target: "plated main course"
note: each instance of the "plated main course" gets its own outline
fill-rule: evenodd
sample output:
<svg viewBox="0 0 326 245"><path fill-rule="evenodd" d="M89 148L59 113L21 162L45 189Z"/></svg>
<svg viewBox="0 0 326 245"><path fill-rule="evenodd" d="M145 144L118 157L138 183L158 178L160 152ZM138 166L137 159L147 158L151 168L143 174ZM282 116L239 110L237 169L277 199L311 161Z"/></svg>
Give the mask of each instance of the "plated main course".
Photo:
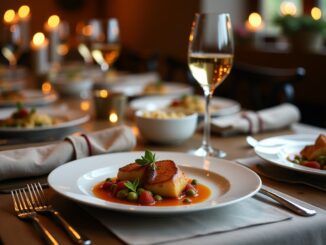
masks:
<svg viewBox="0 0 326 245"><path fill-rule="evenodd" d="M52 117L48 114L40 113L34 108L29 109L25 107L20 103L18 103L16 109L9 117L2 119L0 119L0 127L5 127L26 128L32 128L50 126L51 126L55 125L63 120L60 120L60 119Z"/></svg>
<svg viewBox="0 0 326 245"><path fill-rule="evenodd" d="M144 156L120 168L116 176L110 177L94 186L93 192L96 197L112 202L133 205L168 206L188 205L194 203L204 202L210 196L211 190L206 186L197 182L197 180L188 178L182 170L177 165L173 160L162 160L156 161L155 154L146 150Z"/></svg>
<svg viewBox="0 0 326 245"><path fill-rule="evenodd" d="M326 136L322 134L320 134L313 145L306 145L298 154L290 155L288 158L288 160L296 164L302 165L303 166L317 169L326 170Z"/></svg>

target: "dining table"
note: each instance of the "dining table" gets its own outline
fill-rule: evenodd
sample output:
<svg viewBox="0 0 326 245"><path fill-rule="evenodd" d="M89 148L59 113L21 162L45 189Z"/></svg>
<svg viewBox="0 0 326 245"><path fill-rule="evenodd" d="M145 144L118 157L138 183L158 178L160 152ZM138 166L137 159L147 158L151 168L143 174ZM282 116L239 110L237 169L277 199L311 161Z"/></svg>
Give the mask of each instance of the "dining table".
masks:
<svg viewBox="0 0 326 245"><path fill-rule="evenodd" d="M308 229L312 222L307 222L317 217L300 217L281 207L276 207L293 216L302 219L297 232L290 229L277 228L277 224L284 223L282 227L291 226L290 221L283 221L278 223L253 226L226 232L219 232L187 238L176 241L168 241L167 244L175 242L177 244L226 244L228 237L233 237L235 244L260 244L254 237L260 233L266 233L266 245L270 238L275 236L284 237L286 242L300 236L300 230ZM45 194L51 204L77 229L91 240L93 244L126 244L116 234L109 229L93 215L84 204L80 204L57 193L50 187L45 190ZM39 235L28 222L24 222L16 217L10 193L1 193L0 198L0 244L31 244L36 245L44 242ZM279 181L260 175L263 185L308 207L316 209L320 219L325 221L320 233L326 233L326 196L324 191L301 184L293 184ZM132 128L138 142L132 151L143 151L148 148L152 151L177 152L185 153L201 145L202 137L202 130L197 130L191 138L178 145L165 145L153 144L143 139L136 126L133 116L128 116L122 123ZM225 137L212 133L211 138L211 144L227 153L226 159L234 162L238 159L248 159L256 156L254 149L246 141L246 134L239 134ZM325 133L325 129L300 123L296 123L287 128L260 133L253 135L259 140L274 136L296 134L314 134ZM0 182L0 190L17 188L35 182L47 183L47 175L42 176L5 180ZM76 133L83 132L91 132L115 126L104 120L97 119L90 107L91 119L76 129ZM50 219L40 215L40 219L61 244L74 244L64 232ZM51 143L46 141L38 142L19 142L12 145L8 139L8 144L0 145L0 151L27 147L35 147ZM66 103L72 107L80 107L79 99L64 98L59 101ZM256 166L250 164L249 168L258 173ZM115 213L110 210L103 210L108 213ZM183 229L176 224L175 229ZM236 242L237 235L241 241ZM316 236L323 236L317 232ZM319 237L318 244L322 244ZM161 229L159 223L157 229ZM117 215L111 217L120 217Z"/></svg>

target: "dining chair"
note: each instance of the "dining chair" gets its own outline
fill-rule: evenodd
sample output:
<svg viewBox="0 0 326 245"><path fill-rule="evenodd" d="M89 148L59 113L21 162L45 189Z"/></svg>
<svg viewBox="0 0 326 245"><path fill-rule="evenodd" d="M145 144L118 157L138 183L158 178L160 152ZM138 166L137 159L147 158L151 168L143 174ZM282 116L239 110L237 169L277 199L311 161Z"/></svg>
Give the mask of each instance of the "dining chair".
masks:
<svg viewBox="0 0 326 245"><path fill-rule="evenodd" d="M246 107L257 110L276 105L283 102L295 103L295 85L305 76L306 72L303 67L287 68L277 68L261 66L244 63L235 63L231 73L231 78L229 82L228 95L238 100L244 99L247 103Z"/></svg>

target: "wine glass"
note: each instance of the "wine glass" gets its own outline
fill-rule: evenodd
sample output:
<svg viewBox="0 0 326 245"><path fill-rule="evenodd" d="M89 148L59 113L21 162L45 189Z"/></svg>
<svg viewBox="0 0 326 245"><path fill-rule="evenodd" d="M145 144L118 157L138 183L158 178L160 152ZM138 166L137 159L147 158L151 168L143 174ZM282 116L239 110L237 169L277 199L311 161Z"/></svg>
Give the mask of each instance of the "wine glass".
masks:
<svg viewBox="0 0 326 245"><path fill-rule="evenodd" d="M87 65L91 65L93 63L93 59L91 53L91 43L97 39L97 35L98 35L94 30L95 30L97 25L98 25L99 20L93 19L92 20L86 21L82 21L78 23L76 29L78 41L78 51L84 60L84 61Z"/></svg>
<svg viewBox="0 0 326 245"><path fill-rule="evenodd" d="M196 14L189 39L188 60L189 67L193 76L202 88L204 92L205 100L204 134L203 137L202 146L198 149L191 152L194 154L200 156L211 156L221 158L226 156L226 153L221 150L213 148L210 144L210 101L213 95L215 88L223 82L230 72L233 64L233 38L230 15L226 13L220 14L210 13L208 14Z"/></svg>
<svg viewBox="0 0 326 245"><path fill-rule="evenodd" d="M109 71L109 69L117 59L120 53L120 46L119 27L118 20L114 18L109 19L104 21L94 21L92 26L93 30L93 39L91 42L91 53L94 60L99 64L101 69L104 74Z"/></svg>
<svg viewBox="0 0 326 245"><path fill-rule="evenodd" d="M10 25L8 29L6 30L5 35L5 41L3 46L1 50L2 54L8 61L11 68L16 68L18 60L22 53L22 34L20 25L17 23L13 23L15 24Z"/></svg>

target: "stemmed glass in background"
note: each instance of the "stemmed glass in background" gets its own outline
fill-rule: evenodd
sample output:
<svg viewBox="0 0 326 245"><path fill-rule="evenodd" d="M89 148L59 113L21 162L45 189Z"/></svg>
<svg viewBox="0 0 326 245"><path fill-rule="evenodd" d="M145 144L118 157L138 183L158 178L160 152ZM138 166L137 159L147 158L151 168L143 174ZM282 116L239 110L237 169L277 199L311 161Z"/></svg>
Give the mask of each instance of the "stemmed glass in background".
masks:
<svg viewBox="0 0 326 245"><path fill-rule="evenodd" d="M99 22L97 27L96 32L98 32L97 39L92 43L91 48L91 52L93 59L100 65L102 72L106 73L115 61L116 61L120 54L120 48L119 27L118 20L114 18L107 19L109 20Z"/></svg>
<svg viewBox="0 0 326 245"><path fill-rule="evenodd" d="M9 26L5 31L4 36L5 34L5 40L4 45L1 50L3 56L8 60L9 64L12 69L16 68L18 60L22 53L22 36L21 27L18 23L14 23Z"/></svg>
<svg viewBox="0 0 326 245"><path fill-rule="evenodd" d="M210 156L222 158L226 156L226 153L221 150L213 148L210 144L210 101L217 86L221 84L231 71L233 60L233 37L230 17L229 14L219 14L211 13L209 14L196 14L189 39L188 62L191 72L204 91L205 101L204 133L202 145L199 149L193 151L192 153L199 156Z"/></svg>
<svg viewBox="0 0 326 245"><path fill-rule="evenodd" d="M114 18L110 18L110 19L103 21L95 19L89 21L84 24L81 28L80 43L77 49L84 59L86 63L91 63L91 57L99 64L103 73L106 73L119 56L120 52L120 40L119 27L118 20Z"/></svg>

